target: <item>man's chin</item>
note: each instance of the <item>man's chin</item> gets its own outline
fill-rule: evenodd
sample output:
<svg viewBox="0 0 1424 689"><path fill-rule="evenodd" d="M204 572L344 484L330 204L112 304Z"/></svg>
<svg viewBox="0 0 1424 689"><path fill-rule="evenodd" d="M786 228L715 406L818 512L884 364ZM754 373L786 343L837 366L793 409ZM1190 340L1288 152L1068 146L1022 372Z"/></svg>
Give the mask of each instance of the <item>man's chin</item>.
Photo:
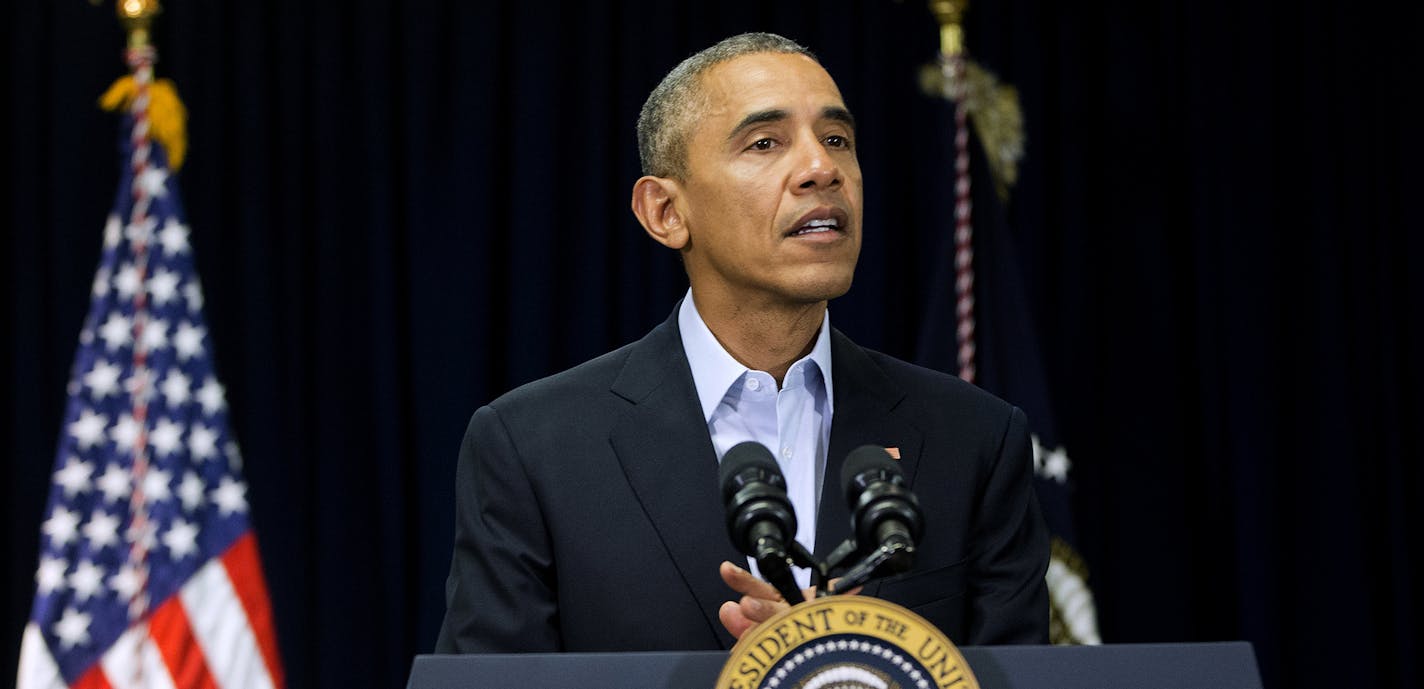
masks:
<svg viewBox="0 0 1424 689"><path fill-rule="evenodd" d="M853 274L849 273L844 275L820 276L798 283L791 291L795 300L804 303L815 303L827 301L845 295L849 290L852 284Z"/></svg>

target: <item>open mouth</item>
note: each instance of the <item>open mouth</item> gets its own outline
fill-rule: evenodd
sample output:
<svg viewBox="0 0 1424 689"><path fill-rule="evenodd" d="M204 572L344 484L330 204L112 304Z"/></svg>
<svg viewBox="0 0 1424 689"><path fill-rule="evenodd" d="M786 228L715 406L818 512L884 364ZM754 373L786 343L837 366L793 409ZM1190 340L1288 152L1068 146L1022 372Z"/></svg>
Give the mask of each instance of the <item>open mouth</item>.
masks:
<svg viewBox="0 0 1424 689"><path fill-rule="evenodd" d="M790 232L788 236L800 236L837 231L841 229L840 224L837 220L831 218L823 219L813 220L798 228Z"/></svg>
<svg viewBox="0 0 1424 689"><path fill-rule="evenodd" d="M792 228L785 233L785 237L801 237L845 232L847 228L847 218L845 212L838 208L830 207L816 209L807 213L798 220Z"/></svg>

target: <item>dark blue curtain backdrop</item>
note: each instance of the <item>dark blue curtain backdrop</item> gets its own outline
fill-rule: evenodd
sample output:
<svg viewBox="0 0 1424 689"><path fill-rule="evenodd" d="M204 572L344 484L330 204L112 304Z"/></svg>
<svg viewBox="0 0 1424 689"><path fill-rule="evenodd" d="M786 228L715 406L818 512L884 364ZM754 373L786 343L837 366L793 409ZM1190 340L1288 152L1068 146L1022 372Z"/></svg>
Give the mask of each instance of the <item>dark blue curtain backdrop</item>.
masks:
<svg viewBox="0 0 1424 689"><path fill-rule="evenodd" d="M483 3L460 0L169 2L156 30L160 76L173 78L190 109L191 159L181 176L220 374L226 384L292 687L403 686L413 654L430 651L443 609L457 444L473 409L505 390L630 341L666 316L686 285L676 258L642 235L627 206L637 167L632 123L643 98L665 71L690 52L740 30L773 30L803 41L821 55L858 117L866 191L866 245L853 291L831 305L834 323L864 344L912 359L949 219L949 109L917 92L917 70L938 48L935 23L921 2ZM972 51L1022 94L1029 151L1009 213L1062 438L1073 455L1078 541L1091 568L1105 640L1115 643L1244 639L1253 642L1269 687L1421 685L1421 424L1424 419L1424 230L1418 205L1421 147L1416 6L1387 11L1373 3L1049 2L974 0L968 33ZM94 100L124 68L112 3L48 0L10 4L3 31L0 125L8 181L0 186L3 346L0 441L5 457L0 683L12 675L34 588L37 542L71 363L117 175L117 117L98 111Z"/></svg>

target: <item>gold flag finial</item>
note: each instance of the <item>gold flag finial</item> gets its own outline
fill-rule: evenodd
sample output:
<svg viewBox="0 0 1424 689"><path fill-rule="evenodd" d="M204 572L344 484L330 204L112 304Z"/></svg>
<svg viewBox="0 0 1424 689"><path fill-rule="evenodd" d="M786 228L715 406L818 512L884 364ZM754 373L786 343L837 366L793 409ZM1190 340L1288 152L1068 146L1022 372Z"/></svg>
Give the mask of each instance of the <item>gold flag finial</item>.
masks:
<svg viewBox="0 0 1424 689"><path fill-rule="evenodd" d="M940 37L941 51L944 55L952 57L960 56L964 51L964 45L963 16L968 6L968 0L929 0L929 8L936 18L940 26Z"/></svg>
<svg viewBox="0 0 1424 689"><path fill-rule="evenodd" d="M153 17L161 11L159 0L116 0L116 12L118 16L128 33L128 43L130 48L148 47L150 29Z"/></svg>

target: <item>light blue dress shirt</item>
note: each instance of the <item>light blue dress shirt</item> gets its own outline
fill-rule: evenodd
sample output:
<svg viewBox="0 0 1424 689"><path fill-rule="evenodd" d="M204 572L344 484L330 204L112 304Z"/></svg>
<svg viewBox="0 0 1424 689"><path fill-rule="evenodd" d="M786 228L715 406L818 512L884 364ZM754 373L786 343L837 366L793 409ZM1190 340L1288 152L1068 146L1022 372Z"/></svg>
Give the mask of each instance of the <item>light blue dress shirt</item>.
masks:
<svg viewBox="0 0 1424 689"><path fill-rule="evenodd" d="M787 483L788 491L798 522L796 540L812 552L815 546L816 518L825 468L833 410L833 391L828 311L824 316L812 352L790 365L779 391L769 372L749 370L727 352L702 320L689 290L681 305L678 318L682 342L714 448L719 461L732 446L752 439L767 447L776 458ZM795 577L802 588L810 586L810 570L794 568ZM748 563L751 571L760 576L754 561Z"/></svg>

